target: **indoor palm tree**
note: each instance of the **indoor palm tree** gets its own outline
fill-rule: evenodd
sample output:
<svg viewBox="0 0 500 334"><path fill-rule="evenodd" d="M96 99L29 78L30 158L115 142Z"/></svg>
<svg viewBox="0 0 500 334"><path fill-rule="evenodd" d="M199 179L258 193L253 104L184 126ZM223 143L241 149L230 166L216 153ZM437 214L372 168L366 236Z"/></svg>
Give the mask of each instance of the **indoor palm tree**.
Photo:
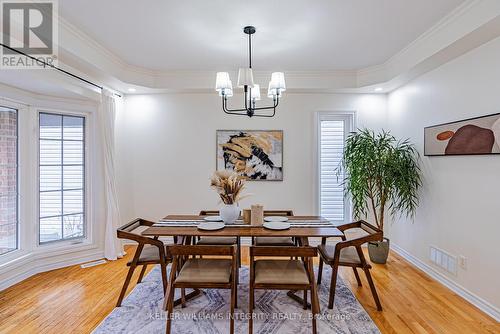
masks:
<svg viewBox="0 0 500 334"><path fill-rule="evenodd" d="M343 156L342 164L336 172L345 172L344 184L346 195L350 195L353 206L353 213L355 217L366 217L370 212L377 225L383 232L386 212L387 208L392 215L401 214L413 216L418 206L418 191L421 185L421 171L419 165L419 155L414 145L410 143L408 139L403 141L398 140L388 132L383 131L377 135L372 131L365 129L348 136ZM385 263L388 255L389 245L388 239L384 238L384 242L369 244L370 257L373 262Z"/></svg>

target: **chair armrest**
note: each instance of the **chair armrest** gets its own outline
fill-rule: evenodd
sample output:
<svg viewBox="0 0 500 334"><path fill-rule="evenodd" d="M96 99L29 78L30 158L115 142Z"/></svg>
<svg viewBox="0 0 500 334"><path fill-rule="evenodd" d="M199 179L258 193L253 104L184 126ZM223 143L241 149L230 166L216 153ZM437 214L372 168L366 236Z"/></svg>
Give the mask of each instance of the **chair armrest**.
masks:
<svg viewBox="0 0 500 334"><path fill-rule="evenodd" d="M356 221L358 222L353 222L340 225L336 226L341 232L343 232L350 229L355 228L359 228L361 224L360 221Z"/></svg>
<svg viewBox="0 0 500 334"><path fill-rule="evenodd" d="M339 251L343 248L350 247L350 246L359 247L368 242L380 241L384 238L382 232L377 232L375 233L360 237L344 241L338 242L335 247L336 247L335 252Z"/></svg>
<svg viewBox="0 0 500 334"><path fill-rule="evenodd" d="M141 226L151 226L155 223L139 218L138 218L122 226L117 229L117 237L121 239L126 239L130 240L135 241L140 244L148 244L153 245L159 247L164 247L164 243L159 240L149 237L145 237L132 231L136 229Z"/></svg>

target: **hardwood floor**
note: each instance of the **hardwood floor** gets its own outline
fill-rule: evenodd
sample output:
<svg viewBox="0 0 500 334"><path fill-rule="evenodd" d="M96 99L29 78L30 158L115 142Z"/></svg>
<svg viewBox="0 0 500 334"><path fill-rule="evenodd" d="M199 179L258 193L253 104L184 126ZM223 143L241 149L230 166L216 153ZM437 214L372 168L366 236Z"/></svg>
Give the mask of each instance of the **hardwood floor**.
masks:
<svg viewBox="0 0 500 334"><path fill-rule="evenodd" d="M85 269L75 266L39 274L5 290L0 293L0 333L90 333L114 307L127 270L125 264L133 252L133 246L127 247L128 254L124 259ZM352 271L342 267L341 275L383 333L500 333L500 325L482 312L408 263L396 254L391 253L389 262L385 265L374 265L372 273L384 308L384 312L377 312L365 278L361 276L364 287L358 288ZM244 264L248 263L248 248L242 250ZM138 269L132 278L135 283L139 274ZM136 285L131 283L130 290Z"/></svg>

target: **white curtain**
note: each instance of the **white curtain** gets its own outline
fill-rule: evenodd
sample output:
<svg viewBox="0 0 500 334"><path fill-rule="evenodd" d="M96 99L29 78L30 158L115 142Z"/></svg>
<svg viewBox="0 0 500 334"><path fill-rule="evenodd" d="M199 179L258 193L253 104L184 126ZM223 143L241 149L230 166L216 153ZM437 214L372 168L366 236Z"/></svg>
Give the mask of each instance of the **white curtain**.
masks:
<svg viewBox="0 0 500 334"><path fill-rule="evenodd" d="M104 189L105 211L105 233L104 254L106 259L111 260L116 260L124 255L124 250L121 241L117 238L116 233L117 228L122 224L120 217L116 184L116 179L114 161L115 156L114 139L115 120L116 110L116 102L112 92L103 89L102 94L102 99L99 114L99 121L101 132L104 172Z"/></svg>

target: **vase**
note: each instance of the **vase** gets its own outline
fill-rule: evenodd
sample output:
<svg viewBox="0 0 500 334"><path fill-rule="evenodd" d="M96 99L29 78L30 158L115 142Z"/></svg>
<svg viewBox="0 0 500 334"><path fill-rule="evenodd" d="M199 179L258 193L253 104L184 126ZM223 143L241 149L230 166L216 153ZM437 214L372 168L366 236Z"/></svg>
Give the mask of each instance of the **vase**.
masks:
<svg viewBox="0 0 500 334"><path fill-rule="evenodd" d="M224 223L227 224L231 224L233 223L239 218L241 209L237 203L233 203L235 204L224 204L220 209L220 216Z"/></svg>
<svg viewBox="0 0 500 334"><path fill-rule="evenodd" d="M387 260L389 254L390 242L388 238L383 238L383 241L371 242L368 243L368 249L370 260L375 263L381 264L385 264Z"/></svg>

